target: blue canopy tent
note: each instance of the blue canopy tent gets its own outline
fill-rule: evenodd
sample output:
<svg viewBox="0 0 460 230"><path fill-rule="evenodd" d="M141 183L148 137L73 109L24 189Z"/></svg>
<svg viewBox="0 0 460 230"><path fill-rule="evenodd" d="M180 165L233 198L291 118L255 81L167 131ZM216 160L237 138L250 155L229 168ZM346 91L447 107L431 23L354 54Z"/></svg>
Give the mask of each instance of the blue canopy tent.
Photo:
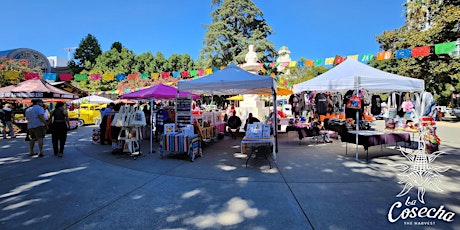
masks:
<svg viewBox="0 0 460 230"><path fill-rule="evenodd" d="M274 79L270 76L262 76L251 73L239 67L234 64L230 64L229 66L212 74L197 79L189 80L183 80L178 82L178 92L186 91L197 94L222 95L253 94L266 94L273 95L274 104L276 104L277 87ZM276 153L278 152L277 133L277 128L274 129L275 147L274 159L276 160ZM274 123L277 124L277 116L274 116ZM274 113L277 114L276 107L274 105Z"/></svg>

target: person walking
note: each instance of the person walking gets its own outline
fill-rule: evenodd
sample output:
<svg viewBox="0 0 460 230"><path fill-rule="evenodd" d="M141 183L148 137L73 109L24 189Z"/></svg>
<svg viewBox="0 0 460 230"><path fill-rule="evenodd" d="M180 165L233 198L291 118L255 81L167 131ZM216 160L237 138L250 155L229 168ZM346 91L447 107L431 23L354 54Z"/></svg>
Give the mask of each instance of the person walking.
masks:
<svg viewBox="0 0 460 230"><path fill-rule="evenodd" d="M32 101L33 105L26 110L25 113L28 122L27 124L28 130L30 137L29 147L30 149L29 156L35 156L34 149L35 141L37 141L39 150L38 157L44 157L43 150L43 142L44 144L43 137L44 139L46 129L48 129L48 125L44 117L45 112L43 108L43 101L40 99L33 99Z"/></svg>
<svg viewBox="0 0 460 230"><path fill-rule="evenodd" d="M70 127L68 115L67 111L64 107L64 102L57 102L55 109L51 113L51 118L50 116L52 130L51 130L54 155L58 157L62 157L67 137L67 132Z"/></svg>
<svg viewBox="0 0 460 230"><path fill-rule="evenodd" d="M15 138L15 135L13 127L14 114L13 113L11 104L5 104L4 108L3 109L3 117L2 121L3 125L4 126L2 131L3 137L3 139L7 139L6 132L6 127L8 128L9 134L12 137L10 138Z"/></svg>

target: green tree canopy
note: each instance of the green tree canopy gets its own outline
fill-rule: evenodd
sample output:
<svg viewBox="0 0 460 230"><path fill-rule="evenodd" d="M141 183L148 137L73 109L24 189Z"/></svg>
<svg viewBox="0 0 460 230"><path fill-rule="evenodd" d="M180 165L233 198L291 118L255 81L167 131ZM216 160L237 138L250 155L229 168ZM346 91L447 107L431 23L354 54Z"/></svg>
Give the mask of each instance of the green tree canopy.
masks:
<svg viewBox="0 0 460 230"><path fill-rule="evenodd" d="M102 53L98 40L92 35L88 34L85 38L82 39L78 47L73 55L73 60L69 61L68 66L73 74L77 74L83 71L83 70L90 71L94 65L98 56Z"/></svg>
<svg viewBox="0 0 460 230"><path fill-rule="evenodd" d="M152 53L150 52L146 52L148 53L143 53L139 55L136 56L134 62L135 63L132 69L134 73L152 73L154 62L154 57Z"/></svg>
<svg viewBox="0 0 460 230"><path fill-rule="evenodd" d="M122 46L121 42L117 42L119 41L115 42L112 44L110 49L115 49L119 52L122 52L123 44Z"/></svg>
<svg viewBox="0 0 460 230"><path fill-rule="evenodd" d="M411 1L406 3L406 24L400 28L390 31L385 31L380 35L377 36L377 41L380 45L381 50L394 50L418 47L421 46L430 46L441 43L455 41L460 37L460 7L457 1ZM425 80L426 90L433 93L436 99L439 104L447 104L453 91L460 92L460 66L459 57L452 54L435 54L433 47L429 55L424 57L397 59L391 59L383 61L372 61L372 65L382 70L406 76ZM454 90L450 90L453 86Z"/></svg>
<svg viewBox="0 0 460 230"><path fill-rule="evenodd" d="M260 62L270 62L276 57L276 51L273 44L268 40L268 36L273 32L264 19L262 11L250 0L224 0L222 1L212 1L212 4L219 4L219 7L211 13L212 19L212 23L206 26L207 29L203 43L204 43L198 64L200 68L204 68L221 66L225 66L232 62L239 63L244 63L244 58L250 44L254 45L254 50L257 54Z"/></svg>

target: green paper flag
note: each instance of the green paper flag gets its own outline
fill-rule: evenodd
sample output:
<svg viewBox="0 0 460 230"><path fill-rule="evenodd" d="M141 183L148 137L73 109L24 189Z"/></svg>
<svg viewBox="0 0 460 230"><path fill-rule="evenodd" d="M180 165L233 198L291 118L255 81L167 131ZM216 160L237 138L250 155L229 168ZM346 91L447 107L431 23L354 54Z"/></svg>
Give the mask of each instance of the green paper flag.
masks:
<svg viewBox="0 0 460 230"><path fill-rule="evenodd" d="M454 52L456 48L456 42L445 42L447 43L436 44L435 47L435 54L446 54Z"/></svg>
<svg viewBox="0 0 460 230"><path fill-rule="evenodd" d="M140 78L143 79L148 79L150 75L148 74L150 73L142 73L141 75L140 73Z"/></svg>
<svg viewBox="0 0 460 230"><path fill-rule="evenodd" d="M87 74L76 74L75 76L75 80L78 81L83 81L87 80L88 76Z"/></svg>
<svg viewBox="0 0 460 230"><path fill-rule="evenodd" d="M319 66L323 64L324 60L325 59L317 59L314 61L314 65L317 66Z"/></svg>

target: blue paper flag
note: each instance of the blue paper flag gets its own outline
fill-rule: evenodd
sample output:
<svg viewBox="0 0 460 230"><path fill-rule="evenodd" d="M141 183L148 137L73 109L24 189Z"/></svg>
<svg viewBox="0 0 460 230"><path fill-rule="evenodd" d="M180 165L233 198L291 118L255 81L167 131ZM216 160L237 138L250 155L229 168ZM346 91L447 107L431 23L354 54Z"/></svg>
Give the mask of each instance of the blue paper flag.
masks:
<svg viewBox="0 0 460 230"><path fill-rule="evenodd" d="M116 74L116 80L119 81L125 80L126 76L125 74Z"/></svg>
<svg viewBox="0 0 460 230"><path fill-rule="evenodd" d="M52 81L56 81L57 79L57 74L55 73L44 73L44 80Z"/></svg>

